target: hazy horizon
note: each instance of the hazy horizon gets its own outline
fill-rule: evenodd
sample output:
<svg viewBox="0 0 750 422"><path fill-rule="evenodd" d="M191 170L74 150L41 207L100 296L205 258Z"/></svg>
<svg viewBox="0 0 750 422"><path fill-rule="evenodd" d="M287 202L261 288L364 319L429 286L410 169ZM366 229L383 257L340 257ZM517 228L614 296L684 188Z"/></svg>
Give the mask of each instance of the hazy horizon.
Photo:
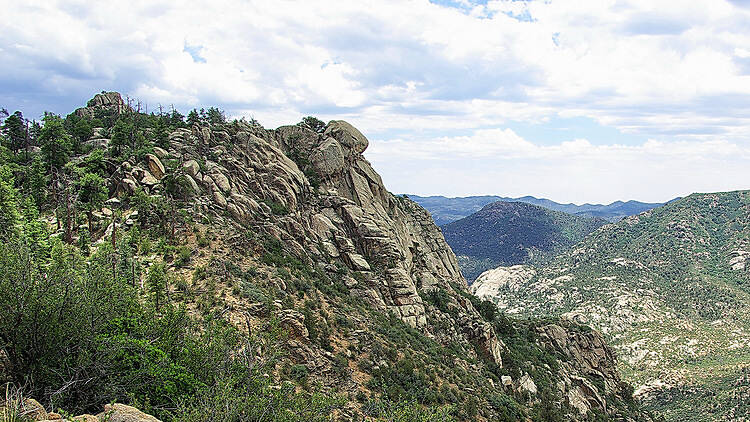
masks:
<svg viewBox="0 0 750 422"><path fill-rule="evenodd" d="M538 199L546 199L563 205L567 205L571 204L580 206L583 205L609 205L617 201L624 202L635 201L645 203L665 203L677 198L681 198L684 196L675 196L669 199L661 201L645 201L634 198L620 199L604 203L596 202L573 202L531 194L521 195L512 195L514 196L499 194L472 194L457 196L452 195L430 194L425 194L404 192L402 193L397 193L397 195L417 196L425 198L432 197L444 197L448 199L491 196L516 199L527 197L532 197Z"/></svg>

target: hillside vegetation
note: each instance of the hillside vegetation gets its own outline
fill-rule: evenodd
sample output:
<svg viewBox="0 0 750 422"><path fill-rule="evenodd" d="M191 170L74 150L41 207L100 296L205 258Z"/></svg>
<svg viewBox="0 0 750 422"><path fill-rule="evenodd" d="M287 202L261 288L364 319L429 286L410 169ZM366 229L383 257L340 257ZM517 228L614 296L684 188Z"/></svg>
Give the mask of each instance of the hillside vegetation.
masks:
<svg viewBox="0 0 750 422"><path fill-rule="evenodd" d="M456 255L463 274L469 281L473 281L481 273L491 268L528 263L543 263L580 241L591 232L607 223L604 219L581 217L520 202L507 202L499 201L485 206L479 211L463 219L444 225L442 230L446 240Z"/></svg>
<svg viewBox="0 0 750 422"><path fill-rule="evenodd" d="M146 114L114 92L103 92L66 117L47 114L42 124L5 119L0 154L0 266L5 273L0 282L0 379L25 395L38 399L47 409L95 413L113 401L128 403L167 421L452 421L546 421L651 420L632 399L632 389L617 375L615 356L597 333L557 319L513 320L470 294L455 257L427 213L412 201L390 194L362 154L369 142L357 129L342 121L322 122L309 116L300 123L269 130L250 120L227 120L219 109L193 110L186 118L176 111Z"/></svg>
<svg viewBox="0 0 750 422"><path fill-rule="evenodd" d="M625 378L637 386L636 395L674 421L745 420L750 417L747 371L750 361L750 191L697 194L602 228L543 268L523 267L501 268L482 274L472 287L474 292L499 304L501 309L513 315L561 315L601 330L617 349Z"/></svg>

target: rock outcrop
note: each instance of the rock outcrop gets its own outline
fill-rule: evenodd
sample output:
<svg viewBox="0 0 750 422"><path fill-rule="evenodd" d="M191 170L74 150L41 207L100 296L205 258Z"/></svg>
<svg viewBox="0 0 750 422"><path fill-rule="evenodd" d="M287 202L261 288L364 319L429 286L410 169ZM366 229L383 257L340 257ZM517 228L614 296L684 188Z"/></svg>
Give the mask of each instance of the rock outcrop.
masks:
<svg viewBox="0 0 750 422"><path fill-rule="evenodd" d="M527 409L549 401L551 387L559 387L550 405L576 420L585 420L591 410L612 414L608 396L622 394L614 367L614 356L594 334L585 334L567 326L543 326L501 318L470 294L455 257L428 213L412 201L389 193L380 177L363 155L370 141L347 121L333 121L310 128L301 124L268 130L252 122L238 121L174 129L160 149L107 166L110 198L96 215L108 225L93 226L101 242L115 237L115 230L129 230L137 224L175 233L190 246L197 245L193 269L172 264L169 269L182 273L193 270L194 290L202 292L200 301L185 300L190 311L221 302L221 313L231 323L250 334L273 319L283 331L284 363L304 370L320 387L351 395L365 391L382 392L368 380L405 377L430 384L416 387L433 395L452 397L452 402L476 403L474 396L484 405L505 394ZM119 95L99 94L81 113L120 113L128 111ZM124 405L112 405L94 419L154 422L151 417ZM475 420L491 420L504 410L486 406ZM192 230L175 229L175 217L171 213L187 216ZM352 402L342 412L342 420L357 414L359 404ZM518 334L522 328L524 335L512 338L507 347L497 333ZM197 279L198 265L212 273L204 283ZM512 280L525 278L526 268L509 271ZM109 143L104 137L91 147L101 149ZM106 135L107 130L96 127L94 137ZM514 288L516 281L508 281L502 289ZM557 357L568 357L557 367ZM290 376L279 369L278 378ZM603 386L593 380L604 376ZM503 356L511 358L504 368Z"/></svg>
<svg viewBox="0 0 750 422"><path fill-rule="evenodd" d="M588 411L596 410L606 414L609 410L607 401L611 397L631 397L632 393L627 384L622 381L618 372L615 352L608 346L599 332L569 325L550 324L537 329L539 335L538 342L553 353L563 356L560 370L562 382L557 386L562 397L566 398L570 406L578 410L581 415L585 415Z"/></svg>
<svg viewBox="0 0 750 422"><path fill-rule="evenodd" d="M284 243L291 253L309 262L326 263L340 262L359 275L359 281L354 281L351 292L377 308L392 312L409 325L424 331L428 321L421 293L438 289L467 290L455 257L427 212L406 198L394 196L386 189L380 177L362 155L369 143L365 135L345 121L331 121L321 135L303 126L284 126L272 131L250 125L242 125L236 134L206 132L205 128L180 129L170 135L171 147L168 153L182 162L181 168L190 185L195 184L202 195L195 199L203 207L227 212L238 223L259 227ZM503 346L490 327L483 323L469 301L454 301L467 323L456 335L476 344L498 363ZM128 181L133 177L123 177L119 183L123 191L133 190ZM149 156L149 168L156 179L160 177ZM207 147L214 159L206 159L202 153ZM230 139L231 151L219 139ZM133 173L123 169L123 176Z"/></svg>
<svg viewBox="0 0 750 422"><path fill-rule="evenodd" d="M119 115L131 109L129 105L123 100L119 92L104 92L97 94L90 100L88 102L86 107L77 109L75 112L79 117L89 118L90 119L96 117L97 112L101 112L112 115Z"/></svg>
<svg viewBox="0 0 750 422"><path fill-rule="evenodd" d="M0 418L4 421L15 421L17 417L21 417L23 421L45 422L62 421L85 422L161 422L160 420L133 407L119 403L107 404L104 407L104 411L96 415L86 414L64 418L61 414L53 412L47 412L43 406L37 401L30 398L22 400L14 400L8 399L4 402L0 402Z"/></svg>

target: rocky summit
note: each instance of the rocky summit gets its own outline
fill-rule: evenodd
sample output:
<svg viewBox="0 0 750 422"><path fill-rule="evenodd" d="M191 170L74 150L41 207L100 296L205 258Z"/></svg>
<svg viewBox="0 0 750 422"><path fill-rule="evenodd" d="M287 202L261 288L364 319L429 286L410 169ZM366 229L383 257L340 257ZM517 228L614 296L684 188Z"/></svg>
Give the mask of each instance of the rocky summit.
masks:
<svg viewBox="0 0 750 422"><path fill-rule="evenodd" d="M15 204L24 204L24 216L13 214L3 220L2 263L9 273L0 296L0 345L4 353L3 378L47 407L92 413L113 401L128 402L164 420L535 420L652 420L632 398L632 389L619 378L615 354L598 333L564 320L515 320L496 312L496 307L470 293L455 256L427 212L409 199L392 195L362 153L369 147L367 137L349 123L335 120L325 123L310 117L297 124L270 130L251 120L227 121L218 109L192 111L186 118L177 112L146 115L137 111L117 93L105 91L65 118L47 117L40 138L30 142L27 155L3 156L3 193ZM58 339L52 349L45 339Z"/></svg>

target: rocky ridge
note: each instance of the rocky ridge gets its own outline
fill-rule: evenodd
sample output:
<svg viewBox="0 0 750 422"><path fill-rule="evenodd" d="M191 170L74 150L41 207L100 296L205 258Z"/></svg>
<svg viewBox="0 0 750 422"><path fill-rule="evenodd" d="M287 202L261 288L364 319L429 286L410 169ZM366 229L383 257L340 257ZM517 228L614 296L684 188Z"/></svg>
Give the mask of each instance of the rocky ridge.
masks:
<svg viewBox="0 0 750 422"><path fill-rule="evenodd" d="M398 363L417 354L442 353L442 370L434 382L461 396L513 395L530 411L544 407L568 416L572 420L586 420L600 413L624 420L649 420L647 416L628 404L632 398L617 376L615 357L596 333L579 333L573 324L537 323L529 330L539 350L564 361L559 365L541 367L521 361L508 366L503 358L516 350L502 339L496 325L477 311L478 301L470 294L455 257L427 212L410 200L392 195L363 154L369 142L362 133L345 121L332 121L317 129L301 124L268 130L254 122L236 121L217 125L198 124L172 131L164 148L156 147L141 159L133 157L121 162L109 162L109 201L97 213L99 243L106 241L117 231L148 223L147 217L132 206L133 198L143 193L154 201L178 197L177 205L197 223L195 230L213 231L215 237L210 243L211 261L200 261L230 282L234 277L230 264L244 274L256 273L285 297L281 300L259 301L226 291L220 292L227 319L248 332L259 326L257 321L274 317L289 334L287 348L291 364L304 365L323 387L352 394L373 389L371 380L388 375ZM80 116L116 115L134 112L117 93L101 93L75 113ZM377 349L393 340L393 329L375 325L386 320L376 315L393 315L408 328L397 332L410 336L412 350L396 350L387 361ZM332 328L335 315L348 320L346 329L333 329L330 346L313 342L311 317ZM344 292L345 300L366 304L375 314L350 305L351 314L339 315L341 301L324 292L331 287ZM310 271L323 283L340 279L344 286L321 285L312 292L293 288ZM106 128L94 128L94 136L85 143L93 150L106 148L111 142ZM195 235L187 234L196 261L204 254ZM311 316L304 306L312 299L321 300L319 317ZM552 396L540 396L549 378L559 381ZM359 363L336 369L341 354ZM492 406L476 414L478 420L493 419ZM172 264L170 271L195 274L197 266L181 270ZM449 372L472 374L468 383ZM342 416L353 416L355 409L347 408ZM215 288L207 284L195 286L205 291ZM438 352L425 349L434 344ZM196 311L200 304L188 303Z"/></svg>
<svg viewBox="0 0 750 422"><path fill-rule="evenodd" d="M377 308L392 312L413 328L424 328L427 323L425 307L419 291L427 292L440 287L447 289L466 289L455 258L438 228L432 223L428 213L414 203L395 196L386 190L380 177L362 155L368 144L367 138L347 122L331 121L322 134L301 126L283 126L273 131L250 125L242 125L235 134L197 126L177 130L169 135L171 150L148 155L143 166L125 161L114 172L109 186L119 196L125 196L140 188L150 193L165 172L161 159L171 157L179 161L178 176L195 197L194 206L203 214L226 211L236 223L258 226L265 233L279 239L293 254L310 262L327 262L330 270L334 270L330 263L338 260L361 276L361 280L350 280L352 292ZM466 316L461 335L468 341L477 340L497 363L501 364L502 343L493 333L488 324L479 322L480 318L469 301L460 301L455 304ZM122 102L110 94L97 94L86 109L102 107L117 110L122 108ZM301 151L308 155L304 162L318 179L319 186L313 189L307 176L290 157ZM284 208L284 215L275 215L271 206Z"/></svg>

